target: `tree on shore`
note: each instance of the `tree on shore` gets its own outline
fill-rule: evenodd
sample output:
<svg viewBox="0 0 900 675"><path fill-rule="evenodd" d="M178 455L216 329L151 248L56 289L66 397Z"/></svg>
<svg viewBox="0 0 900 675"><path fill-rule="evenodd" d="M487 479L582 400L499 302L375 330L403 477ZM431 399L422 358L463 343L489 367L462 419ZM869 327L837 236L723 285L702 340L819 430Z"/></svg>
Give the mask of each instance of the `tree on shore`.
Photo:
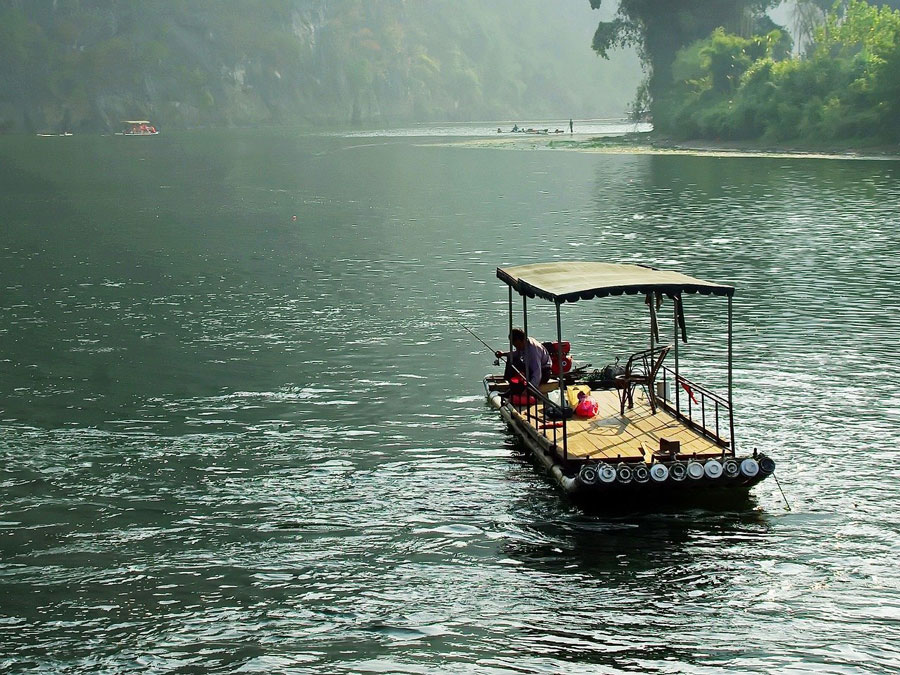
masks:
<svg viewBox="0 0 900 675"><path fill-rule="evenodd" d="M829 11L833 6L833 0L796 0L792 12L793 27L797 37L798 47L803 47L812 43L816 32L824 23Z"/></svg>
<svg viewBox="0 0 900 675"><path fill-rule="evenodd" d="M710 35L719 26L739 35L750 35L768 7L778 4L778 0L620 0L618 11L612 20L600 22L593 38L592 49L605 58L613 48L632 46L637 48L648 73L646 92L652 106L656 105L673 86L672 68L677 52L685 46ZM590 0L591 8L599 9L603 0Z"/></svg>
<svg viewBox="0 0 900 675"><path fill-rule="evenodd" d="M815 142L849 141L860 142L897 142L900 138L900 13L886 6L875 7L861 0L851 0L845 5L836 4L824 17L803 54L794 56L778 51L776 34L746 38L719 29L681 50L675 58L673 87L661 110L662 127L667 133L683 137L724 139L805 140Z"/></svg>

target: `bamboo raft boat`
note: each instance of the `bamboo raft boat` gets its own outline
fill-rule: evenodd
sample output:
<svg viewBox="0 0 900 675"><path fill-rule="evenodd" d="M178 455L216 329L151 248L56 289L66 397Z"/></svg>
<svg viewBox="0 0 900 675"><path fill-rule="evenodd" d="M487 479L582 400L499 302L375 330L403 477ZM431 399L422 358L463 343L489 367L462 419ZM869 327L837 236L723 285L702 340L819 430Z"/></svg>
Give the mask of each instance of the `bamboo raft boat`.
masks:
<svg viewBox="0 0 900 675"><path fill-rule="evenodd" d="M529 373L522 373L520 389L516 392L515 376L488 374L483 381L487 400L535 459L567 494L580 502L603 507L638 502L678 501L720 496L746 497L750 488L775 472L775 461L762 453L738 453L735 442L732 389L732 286L705 281L676 272L637 265L593 262L554 262L497 269L497 277L509 287L509 327L513 329L513 292L522 297L523 327L527 336L527 299L540 298L556 305L557 342L545 343L552 359L552 378L538 386L528 383ZM631 355L625 367L602 389L573 375L561 326L561 306L566 303L627 294L643 294L650 316L650 346ZM687 342L682 296L691 293L728 298L727 395L719 395L684 377L680 370L678 341ZM672 302L673 344L660 344L658 311L664 297ZM591 416L574 416L577 402L586 398L592 402ZM670 353L673 365L665 364Z"/></svg>

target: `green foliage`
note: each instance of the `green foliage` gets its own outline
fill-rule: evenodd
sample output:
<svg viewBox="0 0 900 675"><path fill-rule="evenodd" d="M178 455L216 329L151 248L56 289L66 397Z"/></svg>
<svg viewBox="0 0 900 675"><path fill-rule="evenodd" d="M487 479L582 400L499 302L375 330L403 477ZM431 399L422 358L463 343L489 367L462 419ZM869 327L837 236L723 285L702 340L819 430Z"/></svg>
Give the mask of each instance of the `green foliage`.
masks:
<svg viewBox="0 0 900 675"><path fill-rule="evenodd" d="M726 34L723 28L717 28L707 42L699 51L701 69L710 76L712 89L719 93L730 93L736 88L741 77L753 62L751 54L751 41L732 34Z"/></svg>
<svg viewBox="0 0 900 675"><path fill-rule="evenodd" d="M771 140L803 139L817 141L848 138L881 141L900 141L900 83L896 75L900 70L900 11L871 6L860 0L851 0L842 11L837 4L816 32L816 41L804 56L785 58L780 51L781 39L776 30L763 37L743 38L718 28L707 38L681 50L674 63L675 84L664 100L656 127L675 135L727 139L760 138Z"/></svg>
<svg viewBox="0 0 900 675"><path fill-rule="evenodd" d="M592 43L593 49L605 58L612 49L629 45L636 46L650 74L648 89L654 108L654 119L657 114L656 103L667 96L673 85L672 67L679 50L699 39L706 38L715 28L722 27L740 35L745 27L753 24L766 8L778 4L778 0L620 0L615 17L609 21L600 22ZM601 6L603 0L589 0L595 10Z"/></svg>

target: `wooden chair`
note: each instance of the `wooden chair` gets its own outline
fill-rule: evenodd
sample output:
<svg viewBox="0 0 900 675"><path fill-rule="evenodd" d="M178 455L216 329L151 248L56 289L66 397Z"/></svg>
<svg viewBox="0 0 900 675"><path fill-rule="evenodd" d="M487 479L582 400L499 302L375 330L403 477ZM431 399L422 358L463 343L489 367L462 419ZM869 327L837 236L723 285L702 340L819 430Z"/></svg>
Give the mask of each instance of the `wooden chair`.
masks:
<svg viewBox="0 0 900 675"><path fill-rule="evenodd" d="M654 387L655 379L664 361L672 346L661 346L653 349L649 349L634 353L629 357L623 374L616 377L616 386L618 390L620 402L620 414L624 415L625 407L627 401L629 409L633 409L633 392L636 387L641 386L645 389L652 413L656 414L656 405Z"/></svg>

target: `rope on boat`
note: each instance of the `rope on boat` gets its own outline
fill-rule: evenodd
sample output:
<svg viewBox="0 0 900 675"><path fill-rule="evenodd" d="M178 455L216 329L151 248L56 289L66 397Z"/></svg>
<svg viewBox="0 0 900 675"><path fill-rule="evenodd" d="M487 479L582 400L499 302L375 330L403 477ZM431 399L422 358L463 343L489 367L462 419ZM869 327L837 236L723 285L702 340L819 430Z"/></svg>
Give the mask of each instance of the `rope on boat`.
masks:
<svg viewBox="0 0 900 675"><path fill-rule="evenodd" d="M788 511L792 510L790 505L782 488L775 472L773 472L772 475L781 493Z"/></svg>
<svg viewBox="0 0 900 675"><path fill-rule="evenodd" d="M772 475L780 491L787 510L792 511L791 507L788 501L784 491L776 474L775 467L775 462L769 457L765 455L761 455L759 460L761 468L767 473ZM757 449L754 447L754 457L757 457Z"/></svg>

